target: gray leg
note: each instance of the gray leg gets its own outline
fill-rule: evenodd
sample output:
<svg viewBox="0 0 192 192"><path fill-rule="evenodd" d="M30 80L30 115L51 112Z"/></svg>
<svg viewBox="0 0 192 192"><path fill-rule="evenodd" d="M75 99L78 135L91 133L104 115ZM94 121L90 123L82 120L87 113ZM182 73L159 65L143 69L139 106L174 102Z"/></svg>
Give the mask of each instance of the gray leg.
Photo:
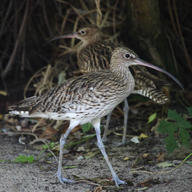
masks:
<svg viewBox="0 0 192 192"><path fill-rule="evenodd" d="M110 121L112 113L111 111L107 116L107 120L105 129L104 130L103 138L102 139L103 141L107 141L107 135Z"/></svg>
<svg viewBox="0 0 192 192"><path fill-rule="evenodd" d="M124 112L124 127L123 132L122 145L125 145L126 141L126 137L127 127L128 115L129 111L129 107L127 99L127 97L124 101L124 110L123 108Z"/></svg>
<svg viewBox="0 0 192 192"><path fill-rule="evenodd" d="M70 182L68 183L74 182L73 180L69 180L61 176L63 175L61 174L62 168L62 163L63 153L63 149L66 143L66 140L68 135L74 127L78 125L80 123L76 121L72 121L74 122L70 122L70 124L67 130L63 136L62 134L62 137L60 139L60 150L59 159L58 170L56 174L61 183L64 184L64 182Z"/></svg>
<svg viewBox="0 0 192 192"><path fill-rule="evenodd" d="M92 125L94 126L96 132L98 145L99 148L104 157L111 172L113 177L113 179L115 182L117 187L119 187L119 184L125 184L125 181L120 180L116 174L110 162L109 161L108 157L105 151L105 148L101 139L100 126L100 119L96 119L92 121Z"/></svg>

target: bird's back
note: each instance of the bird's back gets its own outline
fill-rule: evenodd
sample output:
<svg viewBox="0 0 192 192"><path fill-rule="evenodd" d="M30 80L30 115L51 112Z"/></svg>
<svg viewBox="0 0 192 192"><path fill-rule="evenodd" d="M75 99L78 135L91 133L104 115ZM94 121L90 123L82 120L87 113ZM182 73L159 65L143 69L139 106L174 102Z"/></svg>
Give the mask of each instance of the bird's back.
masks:
<svg viewBox="0 0 192 192"><path fill-rule="evenodd" d="M87 73L94 72L100 70L106 69L110 69L110 63L111 55L114 49L121 46L121 45L101 40L93 44L90 44L85 47L79 49L78 56L78 61L77 63L81 72L83 73ZM148 72L146 68L142 66L130 66L131 71L133 76L135 80L135 87L133 93L142 95L147 97L151 99L155 102L161 104L163 104L169 101L169 100L165 94L161 91L161 87L163 87L167 82L156 77Z"/></svg>
<svg viewBox="0 0 192 192"><path fill-rule="evenodd" d="M78 53L78 61L77 63L81 72L84 73L94 72L100 70L109 69L110 67L110 63L111 55L113 51L118 45L114 43L110 43L105 41L99 41L93 44L89 44L88 46L82 48L82 50L80 46L80 49Z"/></svg>
<svg viewBox="0 0 192 192"><path fill-rule="evenodd" d="M89 73L69 80L61 84L56 86L49 91L45 94L41 96L37 97L32 97L22 101L19 103L9 108L11 109L13 114L19 114L24 116L37 117L48 118L60 120L64 120L79 119L83 123L87 122L88 119L93 119L93 117L101 117L106 115L118 104L127 96L133 91L134 84L130 85L129 79L126 81L109 70L102 70L93 73Z"/></svg>

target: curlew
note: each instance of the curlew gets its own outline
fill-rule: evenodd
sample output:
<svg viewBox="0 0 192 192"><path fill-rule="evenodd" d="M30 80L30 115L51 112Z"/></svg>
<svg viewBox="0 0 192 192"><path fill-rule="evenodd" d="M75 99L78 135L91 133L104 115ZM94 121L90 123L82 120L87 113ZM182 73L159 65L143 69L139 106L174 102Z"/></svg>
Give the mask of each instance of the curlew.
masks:
<svg viewBox="0 0 192 192"><path fill-rule="evenodd" d="M171 77L182 87L180 82L170 74L162 69L140 60L134 52L126 48L117 48L113 51L110 64L110 70L102 70L91 73L88 73L68 80L59 85L56 86L42 96L34 96L26 99L13 106L10 107L10 114L20 115L24 117L35 117L48 118L58 120L69 120L70 124L65 134L60 137L60 149L58 169L56 174L61 183L67 182L70 183L76 181L64 178L61 173L62 169L63 149L66 143L67 137L71 131L75 126L89 122L92 124L95 129L99 149L103 155L110 170L114 181L117 187L121 184L125 184L125 181L119 179L112 166L105 151L105 148L101 139L100 126L100 119L108 114L121 102L131 94L135 86L135 81L129 69L129 66L134 65L143 65L165 73Z"/></svg>
<svg viewBox="0 0 192 192"><path fill-rule="evenodd" d="M84 73L94 72L99 70L110 69L110 62L112 51L116 48L122 46L111 42L104 41L102 38L102 34L100 30L97 26L93 25L89 25L89 26L81 28L76 32L74 33L57 37L49 41L48 43L54 40L64 38L76 38L82 41L82 43L78 49L77 54L77 64L81 72ZM153 75L149 73L145 67L141 66L131 66L135 81L135 87L132 93L141 95L147 97L151 99L155 102L159 104L164 104L169 101L166 95L161 91L161 87L162 87L167 83L164 81L159 79ZM126 97L124 103L124 125L122 141L120 144L124 145L126 141L126 135L127 125L129 106ZM107 140L107 134L110 120L111 116L111 112L109 112L103 137L103 141Z"/></svg>

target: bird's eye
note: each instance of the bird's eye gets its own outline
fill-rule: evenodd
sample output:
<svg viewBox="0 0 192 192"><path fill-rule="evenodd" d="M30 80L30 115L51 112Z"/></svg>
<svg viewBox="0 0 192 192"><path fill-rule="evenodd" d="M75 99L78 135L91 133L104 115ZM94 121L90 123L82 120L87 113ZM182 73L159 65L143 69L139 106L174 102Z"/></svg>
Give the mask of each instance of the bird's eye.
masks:
<svg viewBox="0 0 192 192"><path fill-rule="evenodd" d="M131 57L131 55L127 53L124 55L125 58L130 59Z"/></svg>
<svg viewBox="0 0 192 192"><path fill-rule="evenodd" d="M81 35L85 35L87 33L83 30L80 31Z"/></svg>

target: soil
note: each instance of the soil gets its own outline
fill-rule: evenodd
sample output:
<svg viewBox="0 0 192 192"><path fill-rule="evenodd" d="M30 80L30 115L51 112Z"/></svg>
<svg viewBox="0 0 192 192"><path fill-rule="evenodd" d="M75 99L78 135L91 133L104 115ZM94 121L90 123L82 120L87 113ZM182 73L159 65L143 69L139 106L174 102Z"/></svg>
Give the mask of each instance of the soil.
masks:
<svg viewBox="0 0 192 192"><path fill-rule="evenodd" d="M156 162L158 153L160 152L166 155L164 161L178 165L182 162L182 160L192 151L185 148L176 149L171 155L167 155L165 146L162 142L163 138L154 136L139 144L137 144L130 142L124 146L115 147L110 143L105 144L107 153L113 167L120 179L127 181L127 185L123 185L119 188L116 188L114 182L110 181L111 177L110 171L102 155L94 144L90 152L99 152L94 156L87 159L80 159L79 156L85 157L86 152L78 152L73 149L71 149L64 154L63 166L76 166L76 167L64 170L63 175L64 177L84 181L79 181L75 183L62 185L54 175L57 170L57 160L52 156L48 158L43 158L37 162L29 163L14 163L8 161L13 161L20 155L30 156L31 155L37 158L41 151L37 149L38 144L29 145L30 137L26 140L26 144L19 143L17 136L0 135L0 159L5 160L0 163L0 192L29 192L33 191L44 192L58 192L62 191L69 192L87 192L91 191L104 192L109 192L118 191L122 192L133 191L160 192L192 192L192 164L185 163L180 167L171 172L158 174L154 172L165 172L174 169L174 167L165 167L167 168L158 167ZM111 134L108 140L115 140L117 137ZM132 173L130 172L137 169L137 173ZM143 171L153 172L151 174L142 172ZM145 159L143 154L149 154ZM191 156L187 161L192 161ZM86 143L82 147L86 149ZM92 141L96 141L95 137ZM42 155L46 155L47 152Z"/></svg>

